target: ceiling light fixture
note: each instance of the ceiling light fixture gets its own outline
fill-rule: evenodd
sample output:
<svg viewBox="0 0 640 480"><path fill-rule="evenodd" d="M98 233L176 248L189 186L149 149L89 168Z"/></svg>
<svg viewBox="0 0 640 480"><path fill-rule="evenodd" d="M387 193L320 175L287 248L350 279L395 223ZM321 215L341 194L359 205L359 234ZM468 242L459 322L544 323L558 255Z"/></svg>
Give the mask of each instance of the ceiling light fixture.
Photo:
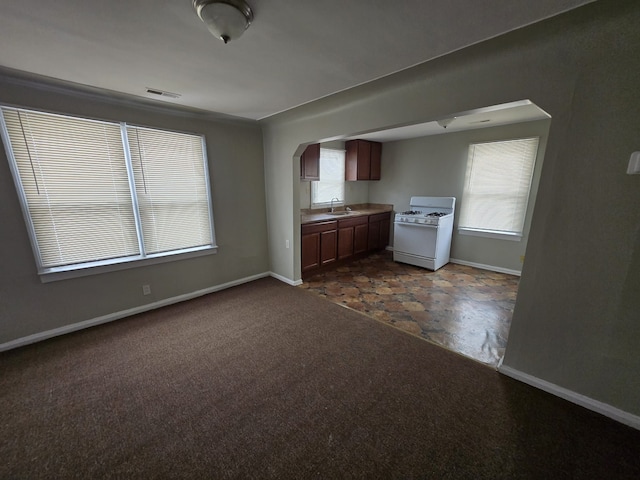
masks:
<svg viewBox="0 0 640 480"><path fill-rule="evenodd" d="M253 13L249 5L243 0L193 0L193 5L198 15L213 35L222 40L225 44L240 37L249 26L253 19Z"/></svg>
<svg viewBox="0 0 640 480"><path fill-rule="evenodd" d="M451 117L453 118L449 118L437 120L438 125L445 129L446 129L448 125L452 123L455 119L457 117Z"/></svg>

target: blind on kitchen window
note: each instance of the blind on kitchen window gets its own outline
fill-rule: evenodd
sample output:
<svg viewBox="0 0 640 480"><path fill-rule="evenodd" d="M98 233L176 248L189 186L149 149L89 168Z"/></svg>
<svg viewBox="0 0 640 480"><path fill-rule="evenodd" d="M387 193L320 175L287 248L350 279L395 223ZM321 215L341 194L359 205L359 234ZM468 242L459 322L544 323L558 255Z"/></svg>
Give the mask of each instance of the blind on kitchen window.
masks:
<svg viewBox="0 0 640 480"><path fill-rule="evenodd" d="M212 244L212 233L203 146L202 136L139 127L127 126L127 132L142 228L145 251L149 254L203 246Z"/></svg>
<svg viewBox="0 0 640 480"><path fill-rule="evenodd" d="M462 201L459 228L515 235L522 235L538 146L539 137L505 141L471 144L469 148L469 154Z"/></svg>
<svg viewBox="0 0 640 480"><path fill-rule="evenodd" d="M131 194L129 188L125 157L119 124L2 107L5 125L35 237L42 267L54 267L139 254Z"/></svg>
<svg viewBox="0 0 640 480"><path fill-rule="evenodd" d="M320 181L314 181L311 186L312 196L312 205L319 205L330 204L333 198L337 198L339 202L344 202L345 163L345 152L342 150L320 148Z"/></svg>

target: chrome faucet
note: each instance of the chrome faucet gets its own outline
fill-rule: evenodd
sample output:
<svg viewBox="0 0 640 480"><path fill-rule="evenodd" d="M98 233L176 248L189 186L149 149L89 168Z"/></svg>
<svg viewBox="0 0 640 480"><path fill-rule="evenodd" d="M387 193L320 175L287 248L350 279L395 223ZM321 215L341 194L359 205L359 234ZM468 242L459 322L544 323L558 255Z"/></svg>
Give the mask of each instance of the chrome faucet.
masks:
<svg viewBox="0 0 640 480"><path fill-rule="evenodd" d="M335 197L331 199L331 205L330 212L333 213L335 208L333 205L334 200L338 202L340 202L340 200L336 197Z"/></svg>

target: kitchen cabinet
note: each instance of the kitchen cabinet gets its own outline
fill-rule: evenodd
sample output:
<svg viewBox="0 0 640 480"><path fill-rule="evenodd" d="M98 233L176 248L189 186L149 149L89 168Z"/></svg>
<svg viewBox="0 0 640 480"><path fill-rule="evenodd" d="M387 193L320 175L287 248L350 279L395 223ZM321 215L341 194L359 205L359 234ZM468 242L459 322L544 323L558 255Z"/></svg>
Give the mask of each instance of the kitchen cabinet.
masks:
<svg viewBox="0 0 640 480"><path fill-rule="evenodd" d="M306 181L319 181L320 177L319 171L320 155L320 144L312 144L307 146L300 158L300 179Z"/></svg>
<svg viewBox="0 0 640 480"><path fill-rule="evenodd" d="M367 222L361 225L356 225L354 228L354 255L355 255L368 251L368 216L367 218Z"/></svg>
<svg viewBox="0 0 640 480"><path fill-rule="evenodd" d="M368 216L363 216L346 219L338 220L338 260L346 259L367 250L368 240Z"/></svg>
<svg viewBox="0 0 640 480"><path fill-rule="evenodd" d="M328 221L306 225L302 225L301 232L301 268L302 272L318 268L336 261L338 256L338 248L337 244L338 236L338 221Z"/></svg>
<svg viewBox="0 0 640 480"><path fill-rule="evenodd" d="M345 145L346 152L345 157L345 181L372 180L380 180L381 176L381 158L382 144L378 142L373 142L359 139L347 141Z"/></svg>
<svg viewBox="0 0 640 480"><path fill-rule="evenodd" d="M301 224L301 269L303 277L324 266L345 261L384 248L389 244L390 226L392 212L388 211L369 215L361 214L335 220L324 220Z"/></svg>
<svg viewBox="0 0 640 480"><path fill-rule="evenodd" d="M389 244L391 214L389 211L384 213L369 215L368 234L368 250L372 251L384 248Z"/></svg>

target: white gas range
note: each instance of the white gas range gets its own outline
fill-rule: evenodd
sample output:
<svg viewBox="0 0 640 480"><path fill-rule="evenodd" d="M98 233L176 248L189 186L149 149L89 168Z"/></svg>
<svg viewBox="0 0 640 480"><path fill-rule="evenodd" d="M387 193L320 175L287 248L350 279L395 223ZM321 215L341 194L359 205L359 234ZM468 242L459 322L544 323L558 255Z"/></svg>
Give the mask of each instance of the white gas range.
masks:
<svg viewBox="0 0 640 480"><path fill-rule="evenodd" d="M450 248L452 235L455 206L455 197L411 197L410 210L395 215L394 226L394 250L393 257L394 261L415 265L430 269L435 271L449 262Z"/></svg>

